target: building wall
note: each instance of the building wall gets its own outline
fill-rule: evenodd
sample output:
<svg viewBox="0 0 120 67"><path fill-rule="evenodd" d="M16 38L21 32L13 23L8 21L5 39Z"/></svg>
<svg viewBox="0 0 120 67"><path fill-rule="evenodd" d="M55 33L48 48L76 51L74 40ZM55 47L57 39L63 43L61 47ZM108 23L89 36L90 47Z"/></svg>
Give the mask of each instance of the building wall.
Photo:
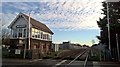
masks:
<svg viewBox="0 0 120 67"><path fill-rule="evenodd" d="M38 58L45 56L50 53L51 49L51 43L53 42L47 41L43 41L32 39L31 44L31 48L33 51L33 55L32 53L33 59Z"/></svg>
<svg viewBox="0 0 120 67"><path fill-rule="evenodd" d="M30 48L31 46L30 50L32 51L32 57L31 55L32 59L36 59L41 58L45 56L51 52L51 46L52 42L50 41L45 41L33 39L31 39L31 41ZM21 44L19 44L19 40L21 39L11 39L11 48L9 49L14 50L13 54L14 53L15 54L15 50L18 49L20 49L22 51L26 49L26 52L27 52L29 44L28 46L28 39L23 39L21 40L25 43ZM25 47L26 45L26 48Z"/></svg>
<svg viewBox="0 0 120 67"><path fill-rule="evenodd" d="M48 39L44 39L34 38L32 36L32 32L31 35L30 43L31 41L30 45L30 49L32 53L31 54L32 59L36 59L41 58L46 55L50 53L51 49L52 39L52 35L48 33L46 33L43 31L41 31L45 34L49 34L50 35L50 39L46 40ZM10 46L11 44L11 49L15 49L13 50L18 49L29 51L28 50L29 45L28 42L28 23L25 19L21 17L22 18L18 18L17 22L16 20L15 22L11 29L12 29L12 33L11 36L13 33L13 29L15 33L16 32L17 32L17 36L18 36L18 32L17 26L22 27L22 25L25 29L26 27L26 37L21 36L23 37L19 38L20 37L12 38L11 37L11 42ZM32 25L31 27L31 33L32 31ZM15 30L16 28L17 30Z"/></svg>
<svg viewBox="0 0 120 67"><path fill-rule="evenodd" d="M24 37L24 38L28 37L28 24L27 20L24 19L26 18L20 17L15 20L13 21L16 23L10 23L12 24L11 33L11 38L13 38ZM24 33L24 36L23 34L21 35L19 34Z"/></svg>
<svg viewBox="0 0 120 67"><path fill-rule="evenodd" d="M16 29L16 26L19 25L23 25L24 26L25 24L26 28L28 28L28 24L27 20L26 20L22 17L23 18L18 18L18 19L14 24L12 27L12 29Z"/></svg>
<svg viewBox="0 0 120 67"><path fill-rule="evenodd" d="M72 43L68 42L63 42L63 49L70 49L70 44Z"/></svg>

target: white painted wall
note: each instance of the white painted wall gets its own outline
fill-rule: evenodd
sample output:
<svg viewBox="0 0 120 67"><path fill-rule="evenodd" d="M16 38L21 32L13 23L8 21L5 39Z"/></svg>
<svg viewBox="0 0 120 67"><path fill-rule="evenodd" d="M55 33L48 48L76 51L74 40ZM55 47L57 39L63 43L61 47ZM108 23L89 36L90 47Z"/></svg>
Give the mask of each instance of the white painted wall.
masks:
<svg viewBox="0 0 120 67"><path fill-rule="evenodd" d="M26 20L24 18L20 18L13 24L12 29L16 29L16 26L19 25L26 25L27 29L28 28L28 24Z"/></svg>

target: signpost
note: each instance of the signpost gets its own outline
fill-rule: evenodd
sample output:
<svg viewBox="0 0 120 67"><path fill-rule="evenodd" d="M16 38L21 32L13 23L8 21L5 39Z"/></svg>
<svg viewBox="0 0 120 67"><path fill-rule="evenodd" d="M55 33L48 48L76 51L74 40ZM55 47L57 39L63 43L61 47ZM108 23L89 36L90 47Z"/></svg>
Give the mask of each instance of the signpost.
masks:
<svg viewBox="0 0 120 67"><path fill-rule="evenodd" d="M21 50L20 49L16 49L15 52L15 54L20 54L21 52Z"/></svg>
<svg viewBox="0 0 120 67"><path fill-rule="evenodd" d="M16 28L25 28L27 26L25 25L17 25Z"/></svg>

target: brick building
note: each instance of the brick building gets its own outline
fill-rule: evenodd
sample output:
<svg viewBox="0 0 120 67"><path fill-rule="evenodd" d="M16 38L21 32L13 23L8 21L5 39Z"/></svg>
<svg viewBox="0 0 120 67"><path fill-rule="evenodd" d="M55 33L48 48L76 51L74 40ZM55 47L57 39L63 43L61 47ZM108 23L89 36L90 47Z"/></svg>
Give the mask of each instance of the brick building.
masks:
<svg viewBox="0 0 120 67"><path fill-rule="evenodd" d="M52 39L53 32L44 24L34 19L29 16L26 15L22 13L19 13L17 16L8 27L9 28L11 29L10 47L10 49L14 49L10 51L12 52L10 53L16 54L14 53L19 53L16 55L20 54L21 56L21 53L24 58L28 58L28 57L32 59L39 58L43 57L44 56L49 53L50 53L51 49Z"/></svg>

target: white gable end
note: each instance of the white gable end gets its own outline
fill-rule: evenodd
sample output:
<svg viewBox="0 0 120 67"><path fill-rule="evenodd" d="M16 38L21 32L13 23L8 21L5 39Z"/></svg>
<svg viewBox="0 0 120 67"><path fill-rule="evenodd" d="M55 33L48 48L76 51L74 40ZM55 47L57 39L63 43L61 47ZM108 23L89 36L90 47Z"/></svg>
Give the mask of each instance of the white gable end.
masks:
<svg viewBox="0 0 120 67"><path fill-rule="evenodd" d="M12 30L13 29L20 27L23 27L28 28L28 24L26 20L22 17L21 17L17 19L12 26Z"/></svg>

